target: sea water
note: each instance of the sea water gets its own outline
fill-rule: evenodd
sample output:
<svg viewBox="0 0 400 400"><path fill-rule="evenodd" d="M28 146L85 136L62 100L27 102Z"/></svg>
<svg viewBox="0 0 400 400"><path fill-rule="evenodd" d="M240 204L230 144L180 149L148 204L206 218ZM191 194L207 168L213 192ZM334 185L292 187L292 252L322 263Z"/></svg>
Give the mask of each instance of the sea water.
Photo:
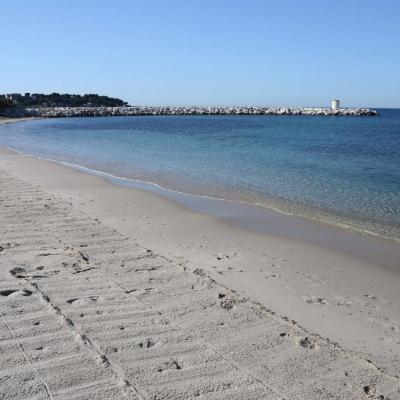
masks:
<svg viewBox="0 0 400 400"><path fill-rule="evenodd" d="M0 145L29 154L79 165L127 178L156 183L173 190L273 207L284 212L322 220L385 237L400 238L400 110L381 109L378 117L276 116L158 116L44 119L0 126Z"/></svg>

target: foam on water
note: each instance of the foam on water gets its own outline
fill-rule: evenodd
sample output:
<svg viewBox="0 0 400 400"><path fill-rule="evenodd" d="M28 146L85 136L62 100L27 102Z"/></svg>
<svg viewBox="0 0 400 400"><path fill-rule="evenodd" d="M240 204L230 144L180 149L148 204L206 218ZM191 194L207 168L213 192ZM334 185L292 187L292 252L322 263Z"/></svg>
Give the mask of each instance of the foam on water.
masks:
<svg viewBox="0 0 400 400"><path fill-rule="evenodd" d="M265 205L290 213L320 219L386 237L400 238L400 110L380 110L381 117L374 117L236 116L179 116L82 118L44 120L0 126L0 145L39 156L80 165L119 176L152 182L180 191Z"/></svg>

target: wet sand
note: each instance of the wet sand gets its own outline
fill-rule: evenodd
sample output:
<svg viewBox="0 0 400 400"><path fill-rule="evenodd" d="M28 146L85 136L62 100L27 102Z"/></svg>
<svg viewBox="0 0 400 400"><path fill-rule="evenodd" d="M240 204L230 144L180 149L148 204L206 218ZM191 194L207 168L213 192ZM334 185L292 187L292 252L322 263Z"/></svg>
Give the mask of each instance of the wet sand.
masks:
<svg viewBox="0 0 400 400"><path fill-rule="evenodd" d="M14 123L18 122L31 121L35 119L41 119L37 117L30 117L12 118L0 116L0 124L5 124Z"/></svg>
<svg viewBox="0 0 400 400"><path fill-rule="evenodd" d="M144 190L158 195L179 204L192 211L217 217L235 226L248 230L286 239L292 239L321 246L336 252L344 253L386 268L392 268L400 272L400 240L383 238L362 231L356 230L349 226L340 226L329 223L289 214L270 208L240 201L226 200L180 192L162 187L156 184L125 178L117 177L111 174L93 170L80 166L62 162L62 164L88 174L105 178L110 183L134 189Z"/></svg>
<svg viewBox="0 0 400 400"><path fill-rule="evenodd" d="M89 175L55 163L1 150L0 155L0 283L1 334L0 339L0 388L4 398L110 399L122 397L144 399L162 398L203 399L325 399L400 398L400 301L399 268L305 240L252 231L206 214L193 211L155 193L115 185L100 177Z"/></svg>

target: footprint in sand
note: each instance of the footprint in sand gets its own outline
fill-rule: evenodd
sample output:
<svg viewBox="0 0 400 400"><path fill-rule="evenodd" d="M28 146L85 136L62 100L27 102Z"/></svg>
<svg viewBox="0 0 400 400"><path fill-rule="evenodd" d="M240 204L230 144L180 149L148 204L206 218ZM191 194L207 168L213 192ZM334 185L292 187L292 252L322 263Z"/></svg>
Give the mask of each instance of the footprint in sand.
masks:
<svg viewBox="0 0 400 400"><path fill-rule="evenodd" d="M374 385L367 385L363 387L363 390L365 394L366 394L368 398L374 399L385 400L390 400L384 397L384 395L380 394Z"/></svg>
<svg viewBox="0 0 400 400"><path fill-rule="evenodd" d="M18 291L17 289L13 290L14 289L7 289L9 290L4 290L0 291L0 295L3 296L7 297L12 294Z"/></svg>
<svg viewBox="0 0 400 400"><path fill-rule="evenodd" d="M266 274L265 279L270 279L274 280L278 279L282 279L282 275L281 275L277 273L272 273L274 274L267 275Z"/></svg>
<svg viewBox="0 0 400 400"><path fill-rule="evenodd" d="M306 349L312 350L316 350L320 347L319 346L316 342L316 341L309 337L305 337L305 338L298 339L298 345Z"/></svg>
<svg viewBox="0 0 400 400"><path fill-rule="evenodd" d="M11 275L15 276L17 278L22 278L26 277L24 275L26 271L24 268L20 267L17 267L13 268L9 271Z"/></svg>
<svg viewBox="0 0 400 400"><path fill-rule="evenodd" d="M218 296L219 300L219 306L229 311L233 309L235 306L235 301L233 298L227 297L227 296L223 294L219 294Z"/></svg>
<svg viewBox="0 0 400 400"><path fill-rule="evenodd" d="M302 297L304 302L308 304L315 304L328 305L330 304L328 300L323 298L312 295L310 296L304 296Z"/></svg>
<svg viewBox="0 0 400 400"><path fill-rule="evenodd" d="M19 246L19 244L14 242L8 242L4 244L1 244L0 247L0 252L1 252L8 249L14 248L18 246Z"/></svg>
<svg viewBox="0 0 400 400"><path fill-rule="evenodd" d="M157 372L162 372L166 370L178 370L182 369L181 365L176 361L175 360L171 360L171 361L164 362L157 370Z"/></svg>
<svg viewBox="0 0 400 400"><path fill-rule="evenodd" d="M20 289L22 290L14 289L8 289L0 291L0 295L6 297L13 296L11 297L20 296L30 296L34 293L33 292L27 289Z"/></svg>
<svg viewBox="0 0 400 400"><path fill-rule="evenodd" d="M219 261L226 260L226 259L230 259L230 256L223 254L210 254L213 256Z"/></svg>
<svg viewBox="0 0 400 400"><path fill-rule="evenodd" d="M85 305L97 302L98 300L98 296L89 296L91 297L79 298L74 298L66 300L67 303L73 305Z"/></svg>
<svg viewBox="0 0 400 400"><path fill-rule="evenodd" d="M138 347L143 348L150 348L155 346L159 346L161 343L161 341L157 339L157 340L150 338L149 338L144 341L145 342L140 342L138 345Z"/></svg>

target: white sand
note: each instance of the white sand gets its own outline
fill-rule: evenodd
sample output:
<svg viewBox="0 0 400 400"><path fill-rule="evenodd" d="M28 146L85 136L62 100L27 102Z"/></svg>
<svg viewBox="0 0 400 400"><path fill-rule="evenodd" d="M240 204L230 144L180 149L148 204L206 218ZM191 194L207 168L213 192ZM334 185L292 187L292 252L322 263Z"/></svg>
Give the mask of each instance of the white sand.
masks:
<svg viewBox="0 0 400 400"><path fill-rule="evenodd" d="M122 397L144 399L327 399L400 398L400 274L398 270L379 266L302 242L248 232L231 226L215 218L190 212L154 194L112 185L101 178L87 175L57 164L0 150L0 309L2 316L0 335L0 398L31 399L118 399Z"/></svg>
<svg viewBox="0 0 400 400"><path fill-rule="evenodd" d="M15 118L11 118L0 116L0 124L6 124L20 122L36 120L42 118L34 117L29 117Z"/></svg>

